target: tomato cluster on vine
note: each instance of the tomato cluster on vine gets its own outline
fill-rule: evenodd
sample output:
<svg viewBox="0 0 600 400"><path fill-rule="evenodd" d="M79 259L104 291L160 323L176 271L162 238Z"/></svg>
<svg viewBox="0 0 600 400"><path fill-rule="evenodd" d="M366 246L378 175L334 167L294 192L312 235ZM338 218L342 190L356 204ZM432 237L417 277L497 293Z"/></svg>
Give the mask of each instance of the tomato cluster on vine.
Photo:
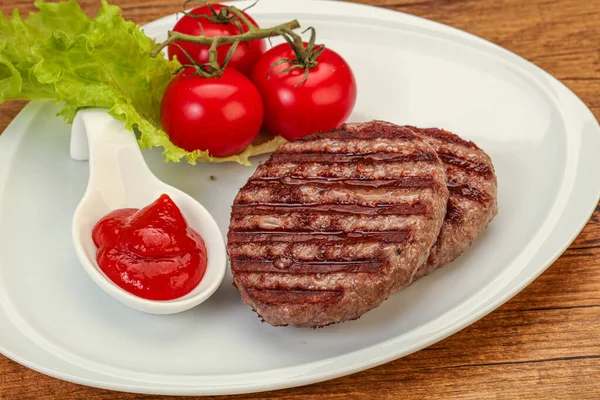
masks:
<svg viewBox="0 0 600 400"><path fill-rule="evenodd" d="M355 78L349 65L339 54L323 45L315 44L315 31L311 28L311 38L307 43L291 30L293 23L262 30L247 12L217 4L198 7L186 13L175 25L173 39L183 39L168 41L168 57L175 58L184 65L166 89L161 106L161 124L173 143L188 151L208 151L212 156L225 157L240 153L254 140L262 128L272 134L293 140L315 132L332 130L344 123L350 115L356 102L357 91ZM282 36L286 41L267 50L266 37Z"/></svg>

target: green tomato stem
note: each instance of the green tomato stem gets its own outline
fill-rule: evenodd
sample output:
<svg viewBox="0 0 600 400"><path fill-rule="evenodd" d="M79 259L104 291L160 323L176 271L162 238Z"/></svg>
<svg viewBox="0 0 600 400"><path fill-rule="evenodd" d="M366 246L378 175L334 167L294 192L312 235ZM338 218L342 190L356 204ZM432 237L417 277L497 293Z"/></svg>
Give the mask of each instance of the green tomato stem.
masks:
<svg viewBox="0 0 600 400"><path fill-rule="evenodd" d="M172 31L168 31L168 38L160 44L150 53L152 57L156 57L164 48L175 42L188 42L207 46L211 46L215 49L214 43L217 42L219 46L231 44L238 42L245 42L283 35L292 33L294 36L298 36L291 31L300 27L299 21L295 20L269 28L261 29L252 24L243 14L240 10L235 7L229 7L230 12L241 20L248 28L248 32L232 36L224 36L208 37L203 34L198 36L184 34Z"/></svg>

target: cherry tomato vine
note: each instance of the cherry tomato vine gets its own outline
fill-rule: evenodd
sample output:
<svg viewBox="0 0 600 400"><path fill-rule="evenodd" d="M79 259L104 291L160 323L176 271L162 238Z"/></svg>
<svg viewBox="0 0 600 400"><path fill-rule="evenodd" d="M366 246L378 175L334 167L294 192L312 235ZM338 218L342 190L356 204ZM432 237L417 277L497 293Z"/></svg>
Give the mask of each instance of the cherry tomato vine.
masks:
<svg viewBox="0 0 600 400"><path fill-rule="evenodd" d="M240 22L247 27L247 31L243 33L243 29L240 24L240 33L236 35L226 36L218 36L210 37L204 34L196 35L190 35L175 31L169 31L167 39L161 43L151 52L151 56L155 57L166 47L176 42L186 42L205 46L209 46L209 63L212 68L211 77L217 77L221 75L223 71L222 66L215 65L217 58L217 50L219 46L228 45L233 45L279 36L297 36L301 42L301 38L292 30L300 27L299 21L295 20L269 28L259 28L247 17L243 11L234 6L220 8L218 13L214 11L215 15L207 18L214 20L231 21L230 17L235 17L236 21Z"/></svg>
<svg viewBox="0 0 600 400"><path fill-rule="evenodd" d="M223 156L237 154L255 138L262 124L271 133L292 140L317 131L326 131L339 127L349 116L356 102L356 82L350 67L340 55L316 42L316 30L310 27L301 33L311 32L307 43L294 30L300 28L300 22L294 20L268 28L260 28L245 11L232 6L209 5L184 13L187 18L207 21L211 36L206 32L200 20L197 25L189 20L185 21L188 31L200 31L198 36L175 30L169 31L167 39L156 46L151 55L156 57L165 47L169 47L169 54L176 52L183 62L176 78L169 87L163 99L161 118L163 126L175 144L188 150L208 150L212 155ZM259 54L251 57L246 52L236 60L235 68L227 68L241 44ZM281 36L285 42L264 52L264 39ZM183 47L182 43L202 46L203 55L194 57ZM214 88L221 84L221 91L236 93L236 99L221 97ZM231 110L242 107L233 114L225 115L223 110ZM192 90L190 86L203 87L202 91ZM227 30L215 25L227 25ZM246 62L242 63L238 60L245 57ZM213 34L224 31L226 35Z"/></svg>

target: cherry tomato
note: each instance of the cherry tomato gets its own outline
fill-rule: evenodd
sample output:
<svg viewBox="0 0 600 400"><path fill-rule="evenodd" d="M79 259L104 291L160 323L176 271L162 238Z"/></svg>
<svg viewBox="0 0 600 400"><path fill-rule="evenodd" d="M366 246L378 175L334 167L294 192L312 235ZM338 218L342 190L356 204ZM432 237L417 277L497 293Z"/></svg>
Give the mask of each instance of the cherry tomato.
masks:
<svg viewBox="0 0 600 400"><path fill-rule="evenodd" d="M171 81L166 90L161 105L161 121L163 128L174 144L188 151L200 150L207 151L213 156L224 157L237 154L247 147L256 137L261 127L264 112L263 105L259 92L250 80L236 70L227 68L219 78L204 78L194 74L194 68L186 68Z"/></svg>
<svg viewBox="0 0 600 400"><path fill-rule="evenodd" d="M270 132L291 140L319 131L329 131L341 125L350 116L355 104L357 91L355 78L347 62L337 53L327 48L317 58L318 65L310 69L307 77L304 82L305 68L297 68L286 72L282 72L293 64L284 62L272 68L273 65L281 60L295 58L294 53L289 44L285 43L272 48L263 55L255 67L251 79L260 92L263 99L265 110L264 126Z"/></svg>
<svg viewBox="0 0 600 400"><path fill-rule="evenodd" d="M185 34L197 36L203 34L208 37L221 36L231 36L241 34L239 27L232 21L225 23L213 22L205 18L196 18L184 15L176 24L173 30ZM240 43L233 54L231 59L228 65L249 77L255 64L265 51L265 43L263 39L244 43ZM209 46L204 46L187 42L175 42L184 49L197 63L202 64L208 62L208 54ZM180 48L173 44L168 46L168 56L171 60L175 55L182 64L189 64L190 62ZM221 66L224 61L231 45L224 45L217 48L218 55L217 60ZM203 15L212 16L211 8L207 5L193 9L189 12L194 15ZM226 6L218 4L214 4L213 9L218 14L220 10ZM248 31L248 27L238 20L244 33ZM244 14L249 20L256 25L255 21L245 13Z"/></svg>

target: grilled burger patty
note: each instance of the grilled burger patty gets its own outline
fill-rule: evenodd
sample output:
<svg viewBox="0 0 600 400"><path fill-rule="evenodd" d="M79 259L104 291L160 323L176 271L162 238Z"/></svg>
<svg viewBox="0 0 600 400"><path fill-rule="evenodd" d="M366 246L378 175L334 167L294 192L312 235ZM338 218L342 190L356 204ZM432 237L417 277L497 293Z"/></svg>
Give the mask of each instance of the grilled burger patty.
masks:
<svg viewBox="0 0 600 400"><path fill-rule="evenodd" d="M250 305L267 322L273 325L292 325L300 327L316 327L357 318L382 303L390 294L411 282L418 268L426 262L430 248L436 240L444 219L448 197L444 166L432 147L410 129L379 121L344 127L331 132L313 134L283 145L257 170L238 194L234 202L228 236L228 249L234 282L244 302Z"/></svg>
<svg viewBox="0 0 600 400"><path fill-rule="evenodd" d="M497 180L492 162L489 156L472 142L464 140L452 133L438 129L421 129L409 127L433 147L444 164L446 169L449 196L446 216L437 241L432 248L427 261L416 273L415 279L422 277L455 259L472 244L477 237L497 214Z"/></svg>
<svg viewBox="0 0 600 400"><path fill-rule="evenodd" d="M423 129L410 126L404 126L415 133L432 146L445 166L449 193L446 215L438 239L431 249L427 260L418 270L414 278L416 280L453 261L468 248L497 214L497 180L490 157L472 142L464 140L454 133L434 128ZM344 129L353 130L361 129L363 123L345 124Z"/></svg>

